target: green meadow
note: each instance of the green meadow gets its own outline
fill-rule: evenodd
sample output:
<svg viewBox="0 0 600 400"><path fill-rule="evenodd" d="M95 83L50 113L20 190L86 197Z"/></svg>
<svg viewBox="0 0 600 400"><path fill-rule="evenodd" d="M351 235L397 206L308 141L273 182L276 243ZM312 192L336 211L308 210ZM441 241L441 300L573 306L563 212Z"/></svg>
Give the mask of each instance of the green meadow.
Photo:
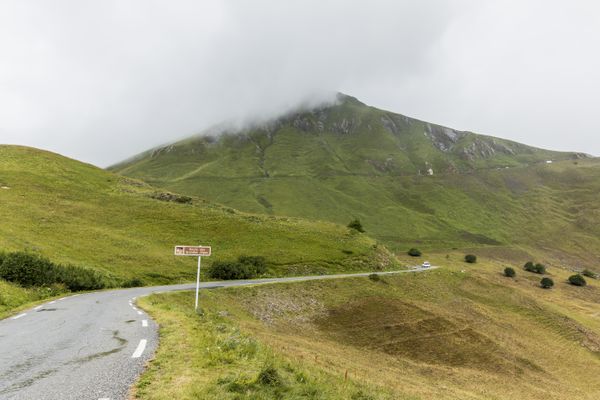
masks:
<svg viewBox="0 0 600 400"><path fill-rule="evenodd" d="M245 213L198 198L184 198L150 186L140 181L116 175L96 167L41 150L15 146L0 146L0 251L27 251L47 257L56 263L71 264L100 271L111 280L118 283L136 278L147 284L162 284L192 281L196 277L195 258L173 256L173 246L179 244L203 244L213 246L213 255L203 263L208 268L212 262L234 260L241 255L264 256L268 267L266 276L313 274L393 268L397 266L394 256L374 240L349 228L328 222L312 222L297 218L268 216ZM21 294L10 297L23 299L19 303L37 296L10 285ZM0 303L13 304L12 300L0 300ZM1 298L9 297L4 289Z"/></svg>

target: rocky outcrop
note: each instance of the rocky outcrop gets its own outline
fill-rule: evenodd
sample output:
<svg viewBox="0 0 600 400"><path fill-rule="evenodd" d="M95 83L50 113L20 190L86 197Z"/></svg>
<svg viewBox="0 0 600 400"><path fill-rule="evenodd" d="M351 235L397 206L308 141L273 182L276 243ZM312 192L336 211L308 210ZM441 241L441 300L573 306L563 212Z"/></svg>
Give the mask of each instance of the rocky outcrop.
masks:
<svg viewBox="0 0 600 400"><path fill-rule="evenodd" d="M453 149L454 145L466 134L463 132L457 131L453 129L441 126L426 123L424 135L430 139L435 147L444 152L447 152Z"/></svg>

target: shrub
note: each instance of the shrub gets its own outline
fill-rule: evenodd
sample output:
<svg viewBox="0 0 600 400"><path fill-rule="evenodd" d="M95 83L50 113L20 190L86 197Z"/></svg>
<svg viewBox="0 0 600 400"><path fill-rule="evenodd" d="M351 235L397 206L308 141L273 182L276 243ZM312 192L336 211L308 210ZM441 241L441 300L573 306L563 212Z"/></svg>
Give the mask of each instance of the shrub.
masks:
<svg viewBox="0 0 600 400"><path fill-rule="evenodd" d="M88 290L95 290L102 289L108 286L106 277L99 272L94 270L71 265L59 266L62 270L62 275L59 281L60 282L65 284L69 290L73 291Z"/></svg>
<svg viewBox="0 0 600 400"><path fill-rule="evenodd" d="M372 281L377 282L381 280L380 276L378 274L374 273L373 273L368 276L368 278Z"/></svg>
<svg viewBox="0 0 600 400"><path fill-rule="evenodd" d="M527 271L535 273L542 274L546 273L546 267L542 264L539 263L535 264L532 262L528 262L524 265L524 269Z"/></svg>
<svg viewBox="0 0 600 400"><path fill-rule="evenodd" d="M122 283L121 286L125 288L141 287L144 286L144 282L140 279L138 278L135 278L131 279Z"/></svg>
<svg viewBox="0 0 600 400"><path fill-rule="evenodd" d="M0 278L17 283L25 287L30 287L49 286L55 284L64 284L68 289L72 291L101 289L107 286L107 281L105 276L99 272L94 270L71 265L62 265L56 264L46 258L39 255L25 252L14 252L5 254L0 265Z"/></svg>
<svg viewBox="0 0 600 400"><path fill-rule="evenodd" d="M418 257L422 255L422 253L419 249L415 248L411 248L408 252L408 255L415 257Z"/></svg>
<svg viewBox="0 0 600 400"><path fill-rule="evenodd" d="M593 271L586 269L585 268L582 272L582 275L588 277L592 278L593 279L597 279L598 275Z"/></svg>
<svg viewBox="0 0 600 400"><path fill-rule="evenodd" d="M577 274L570 276L568 279L569 283L576 286L585 286L587 283L582 275L578 274Z"/></svg>
<svg viewBox="0 0 600 400"><path fill-rule="evenodd" d="M350 228L355 230L359 232L365 232L365 231L361 223L358 219L353 219L347 226Z"/></svg>
<svg viewBox="0 0 600 400"><path fill-rule="evenodd" d="M211 278L221 280L228 280L249 279L253 277L251 272L247 265L236 262L218 261L213 263L208 273Z"/></svg>
<svg viewBox="0 0 600 400"><path fill-rule="evenodd" d="M535 265L534 264L532 261L528 261L526 264L525 262L524 269L527 271L533 272L534 270Z"/></svg>
<svg viewBox="0 0 600 400"><path fill-rule="evenodd" d="M516 272L513 268L509 267L506 267L504 270L504 275L507 277L511 277L511 278L516 276Z"/></svg>
<svg viewBox="0 0 600 400"><path fill-rule="evenodd" d="M266 261L264 257L260 256L247 256L243 255L238 258L238 263L248 266L250 272L256 275L260 275L266 273Z"/></svg>
<svg viewBox="0 0 600 400"><path fill-rule="evenodd" d="M542 288L547 289L548 289L554 286L554 284L553 280L547 277L545 277L541 279L540 284Z"/></svg>
<svg viewBox="0 0 600 400"><path fill-rule="evenodd" d="M20 284L25 287L42 286L47 286L59 281L59 275L56 266L48 259L38 255L24 252L7 253L3 258L2 266L0 264L0 277L8 281Z"/></svg>
<svg viewBox="0 0 600 400"><path fill-rule="evenodd" d="M271 365L266 365L260 372L256 380L258 384L265 386L270 386L274 387L282 385L282 380L276 368Z"/></svg>
<svg viewBox="0 0 600 400"><path fill-rule="evenodd" d="M476 263L477 259L477 257L475 255L469 254L465 256L465 261L468 263Z"/></svg>

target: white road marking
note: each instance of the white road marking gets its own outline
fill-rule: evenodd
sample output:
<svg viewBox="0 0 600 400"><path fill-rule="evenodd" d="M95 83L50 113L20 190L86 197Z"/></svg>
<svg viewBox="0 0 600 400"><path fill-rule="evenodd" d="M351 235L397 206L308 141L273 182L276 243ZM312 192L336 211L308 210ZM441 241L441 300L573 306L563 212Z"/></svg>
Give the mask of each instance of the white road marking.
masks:
<svg viewBox="0 0 600 400"><path fill-rule="evenodd" d="M52 301L47 304L52 304L56 303L56 301Z"/></svg>
<svg viewBox="0 0 600 400"><path fill-rule="evenodd" d="M97 400L110 400L110 398L100 398Z"/></svg>
<svg viewBox="0 0 600 400"><path fill-rule="evenodd" d="M11 318L14 320L15 320L23 317L27 315L26 313L21 313L23 314L20 314Z"/></svg>
<svg viewBox="0 0 600 400"><path fill-rule="evenodd" d="M138 309L134 306L132 306L133 310L138 311Z"/></svg>
<svg viewBox="0 0 600 400"><path fill-rule="evenodd" d="M141 339L135 351L132 356L132 358L140 358L143 353L145 349L147 342L147 340L145 339Z"/></svg>
<svg viewBox="0 0 600 400"><path fill-rule="evenodd" d="M61 301L67 298L65 297L59 299L56 301Z"/></svg>
<svg viewBox="0 0 600 400"><path fill-rule="evenodd" d="M40 305L32 309L34 310L38 310L42 308L43 306L44 305Z"/></svg>
<svg viewBox="0 0 600 400"><path fill-rule="evenodd" d="M137 311L138 315L142 315L144 314L140 311Z"/></svg>
<svg viewBox="0 0 600 400"><path fill-rule="evenodd" d="M148 321L146 320L142 320L142 327L147 327L148 325Z"/></svg>

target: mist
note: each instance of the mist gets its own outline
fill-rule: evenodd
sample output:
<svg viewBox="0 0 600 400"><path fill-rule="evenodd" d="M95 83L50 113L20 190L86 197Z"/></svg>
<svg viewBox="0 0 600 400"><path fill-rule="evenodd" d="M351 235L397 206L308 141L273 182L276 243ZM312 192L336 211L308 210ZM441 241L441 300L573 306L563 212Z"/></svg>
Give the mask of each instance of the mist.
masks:
<svg viewBox="0 0 600 400"><path fill-rule="evenodd" d="M494 135L546 148L600 153L597 113L594 106L600 86L600 56L595 50L600 43L600 6L592 1L384 1L239 1L234 0L172 1L5 0L0 5L0 143L22 144L47 149L104 167L160 144L171 142L222 122L268 119L301 105L329 101L338 90L371 105L459 129Z"/></svg>

